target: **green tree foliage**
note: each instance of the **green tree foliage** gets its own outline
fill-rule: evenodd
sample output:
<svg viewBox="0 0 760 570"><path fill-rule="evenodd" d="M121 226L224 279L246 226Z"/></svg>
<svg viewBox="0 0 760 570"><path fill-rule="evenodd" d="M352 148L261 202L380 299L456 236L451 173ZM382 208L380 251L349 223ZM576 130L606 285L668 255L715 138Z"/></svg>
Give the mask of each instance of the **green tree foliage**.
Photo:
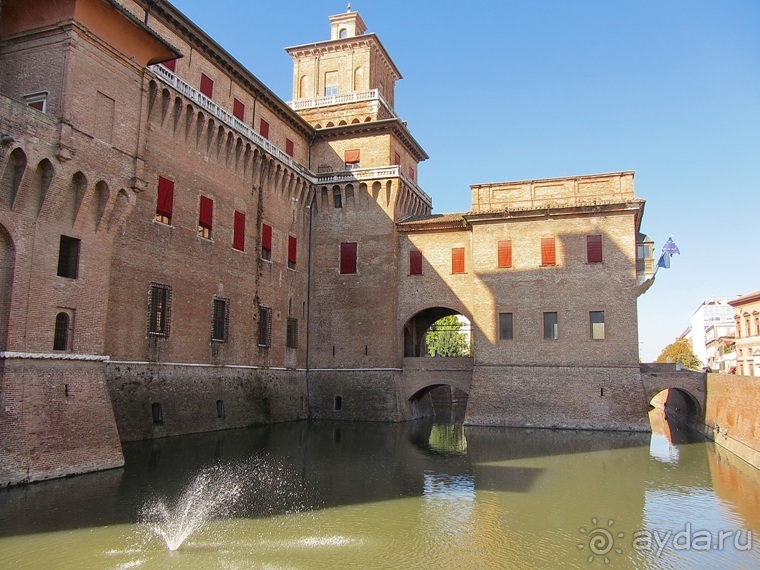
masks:
<svg viewBox="0 0 760 570"><path fill-rule="evenodd" d="M658 357L655 362L660 363L681 363L685 368L693 370L699 370L703 365L701 361L694 355L688 340L684 338L680 338L663 349L662 353Z"/></svg>
<svg viewBox="0 0 760 570"><path fill-rule="evenodd" d="M426 334L426 341L428 354L433 355L438 355L444 357L460 357L469 355L468 336L460 331L462 324L455 315L450 315L442 318L435 322L430 328Z"/></svg>

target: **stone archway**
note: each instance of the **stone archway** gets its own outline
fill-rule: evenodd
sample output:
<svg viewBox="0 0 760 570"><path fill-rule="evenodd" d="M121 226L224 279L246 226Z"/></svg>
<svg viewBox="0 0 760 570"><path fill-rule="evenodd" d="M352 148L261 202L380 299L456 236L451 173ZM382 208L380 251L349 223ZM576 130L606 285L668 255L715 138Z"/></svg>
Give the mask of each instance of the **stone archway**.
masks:
<svg viewBox="0 0 760 570"><path fill-rule="evenodd" d="M434 324L441 319L448 316L459 315L467 322L459 330L467 335L471 342L470 319L460 311L448 307L440 306L426 308L419 311L406 321L403 330L403 337L404 341L403 352L404 358L413 358L430 356L434 356L428 353L425 342L426 334Z"/></svg>

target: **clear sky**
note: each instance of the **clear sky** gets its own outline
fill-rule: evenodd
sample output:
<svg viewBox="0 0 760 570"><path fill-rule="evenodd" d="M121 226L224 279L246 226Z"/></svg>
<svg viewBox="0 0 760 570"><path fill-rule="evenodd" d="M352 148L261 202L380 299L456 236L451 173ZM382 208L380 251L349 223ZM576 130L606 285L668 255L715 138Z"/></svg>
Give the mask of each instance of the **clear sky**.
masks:
<svg viewBox="0 0 760 570"><path fill-rule="evenodd" d="M636 195L647 200L642 230L655 240L656 254L670 235L681 250L669 269L659 271L654 286L639 299L639 339L642 360L651 361L687 327L694 312L705 299L736 296L760 290L760 0L564 0L482 1L474 3L444 1L355 0L351 6L381 40L404 77L396 86L396 110L431 158L419 167L419 184L434 200L434 212L468 211L470 206L469 184L634 170ZM242 0L176 0L172 2L283 100L292 99L292 62L282 48L330 38L328 16L344 12L347 3L321 0L291 0L285 3Z"/></svg>

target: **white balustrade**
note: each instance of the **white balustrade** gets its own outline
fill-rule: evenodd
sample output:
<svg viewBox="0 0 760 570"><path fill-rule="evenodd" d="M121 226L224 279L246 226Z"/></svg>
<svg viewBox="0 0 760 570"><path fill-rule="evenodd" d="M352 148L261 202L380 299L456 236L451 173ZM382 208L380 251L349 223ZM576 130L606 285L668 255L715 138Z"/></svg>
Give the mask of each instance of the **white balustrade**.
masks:
<svg viewBox="0 0 760 570"><path fill-rule="evenodd" d="M319 174L315 175L296 163L291 156L271 143L247 125L222 108L216 103L182 80L162 65L154 65L149 67L160 80L172 87L225 124L250 140L282 162L299 172L313 184L324 184L380 178L399 178L414 191L421 200L432 208L432 199L412 180L402 173L400 167L396 166L379 168L369 168ZM295 109L364 100L379 99L393 113L379 94L378 89L328 97L290 102L291 108ZM303 102L320 102L311 105L306 104L302 107L293 105ZM328 100L333 102L321 104Z"/></svg>

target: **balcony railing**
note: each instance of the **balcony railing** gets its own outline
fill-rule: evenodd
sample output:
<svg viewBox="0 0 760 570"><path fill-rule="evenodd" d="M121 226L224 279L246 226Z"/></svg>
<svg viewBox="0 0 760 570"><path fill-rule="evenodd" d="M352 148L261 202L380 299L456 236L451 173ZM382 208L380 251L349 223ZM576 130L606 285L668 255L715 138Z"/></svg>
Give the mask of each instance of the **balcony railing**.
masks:
<svg viewBox="0 0 760 570"><path fill-rule="evenodd" d="M275 157L295 170L303 172L303 168L287 153L273 144L250 127L228 112L216 103L182 80L162 65L154 65L149 68L166 84L172 87L225 124L241 134Z"/></svg>
<svg viewBox="0 0 760 570"><path fill-rule="evenodd" d="M382 104L392 117L397 118L394 110L385 100L380 94L378 89L371 89L373 90L358 91L347 94L324 96L324 97L300 99L286 103L294 110L300 110L330 106L349 103L378 100Z"/></svg>
<svg viewBox="0 0 760 570"><path fill-rule="evenodd" d="M375 168L355 169L348 171L315 174L300 165L287 153L270 142L216 103L182 80L169 70L160 64L148 67L162 82L171 87L192 101L222 122L251 141L282 162L299 172L313 184L326 184L378 178L389 178L398 177L413 190L418 197L432 209L432 199L412 180L404 174L398 166ZM349 97L356 95L366 95L368 99L373 97L378 98L385 104L376 89L349 95L327 97L322 99L331 99Z"/></svg>
<svg viewBox="0 0 760 570"><path fill-rule="evenodd" d="M404 174L399 166L389 166L391 167L373 168L363 168L341 171L317 174L315 182L320 185L324 185L380 178L399 178L414 191L415 194L427 205L432 208L432 198L425 193L416 183Z"/></svg>

